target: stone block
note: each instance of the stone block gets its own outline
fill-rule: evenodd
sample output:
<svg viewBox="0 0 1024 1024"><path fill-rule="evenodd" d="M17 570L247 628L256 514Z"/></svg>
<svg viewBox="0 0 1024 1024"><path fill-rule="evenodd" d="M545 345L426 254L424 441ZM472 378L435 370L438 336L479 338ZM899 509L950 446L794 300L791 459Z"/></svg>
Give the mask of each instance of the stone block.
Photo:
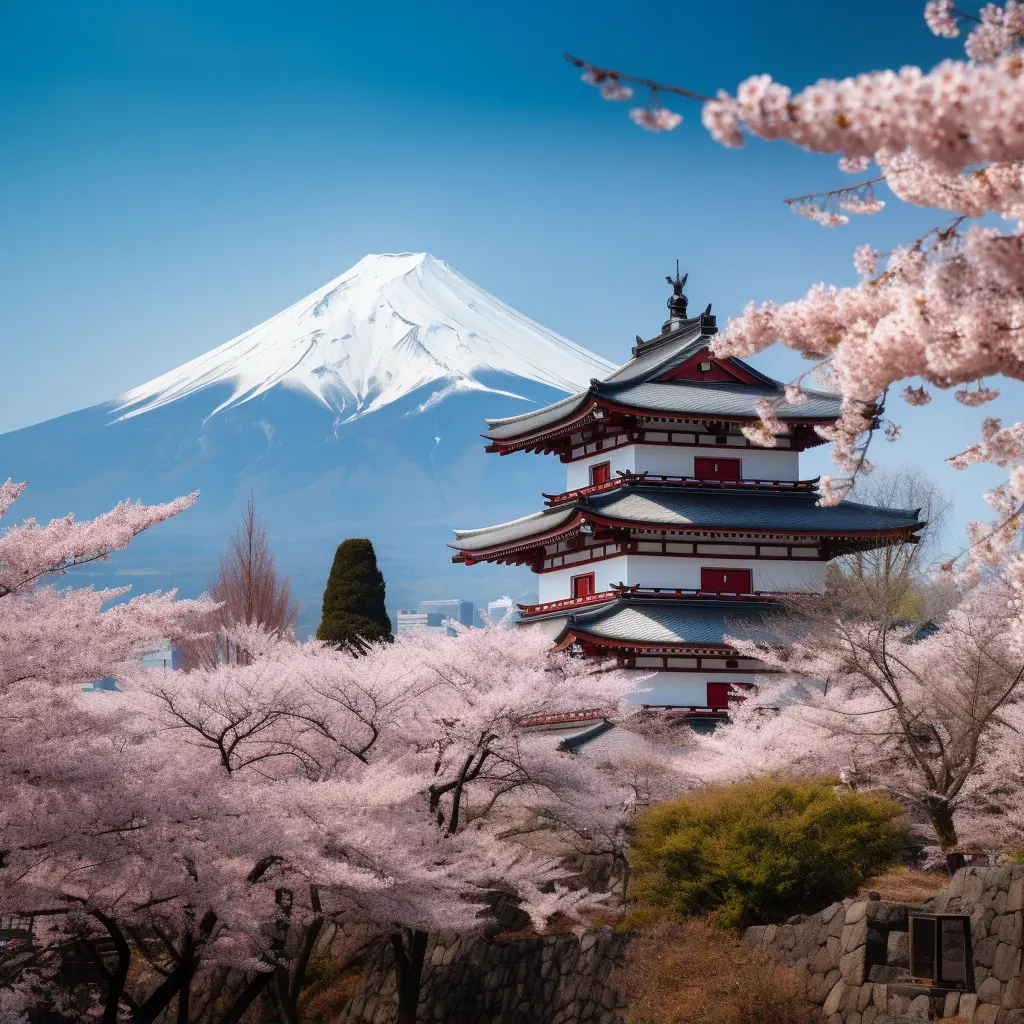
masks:
<svg viewBox="0 0 1024 1024"><path fill-rule="evenodd" d="M845 1024L861 1024L861 1013L857 1011L850 1011L845 1018Z"/></svg>
<svg viewBox="0 0 1024 1024"><path fill-rule="evenodd" d="M828 1019L827 1024L844 1024L842 1014L836 1013L831 1015Z"/></svg>
<svg viewBox="0 0 1024 1024"><path fill-rule="evenodd" d="M834 984L825 1001L822 1012L824 1016L828 1017L837 1012L838 1009L847 989L847 985L845 981L841 979Z"/></svg>
<svg viewBox="0 0 1024 1024"><path fill-rule="evenodd" d="M1024 1008L1024 976L1019 974L1010 980L1003 991L1002 1006L1007 1009Z"/></svg>
<svg viewBox="0 0 1024 1024"><path fill-rule="evenodd" d="M952 896L960 896L963 891L964 884L966 877L966 869L960 869L954 875L947 885L946 890L947 895Z"/></svg>
<svg viewBox="0 0 1024 1024"><path fill-rule="evenodd" d="M992 901L992 907L999 916L1005 913L1007 904L1007 893L1006 889L1000 889L995 895Z"/></svg>
<svg viewBox="0 0 1024 1024"><path fill-rule="evenodd" d="M843 952L842 945L840 938L836 936L829 936L826 941L825 946L826 951L833 966L838 966L839 959Z"/></svg>
<svg viewBox="0 0 1024 1024"><path fill-rule="evenodd" d="M979 1004L972 1019L975 1024L996 1024L996 1020L1000 1011L999 1007L989 1004Z"/></svg>
<svg viewBox="0 0 1024 1024"><path fill-rule="evenodd" d="M978 1002L978 996L974 993L962 993L960 999L958 1012L961 1017L966 1020L971 1020L976 1010Z"/></svg>
<svg viewBox="0 0 1024 1024"><path fill-rule="evenodd" d="M859 986L864 982L865 962L864 948L860 947L844 954L840 959L839 968L841 978L850 986Z"/></svg>
<svg viewBox="0 0 1024 1024"><path fill-rule="evenodd" d="M856 1008L858 1011L862 1011L871 1005L874 986L872 983L866 983L861 986L858 993Z"/></svg>
<svg viewBox="0 0 1024 1024"><path fill-rule="evenodd" d="M909 932L899 931L891 931L887 939L886 960L887 964L909 968L910 947L909 942Z"/></svg>
<svg viewBox="0 0 1024 1024"><path fill-rule="evenodd" d="M1007 893L1006 912L1020 912L1024 907L1024 875L1016 871L1010 882Z"/></svg>
<svg viewBox="0 0 1024 1024"><path fill-rule="evenodd" d="M761 945L770 945L774 943L777 935L778 929L776 925L774 924L766 926Z"/></svg>
<svg viewBox="0 0 1024 1024"><path fill-rule="evenodd" d="M885 1012L887 1005L887 986L884 984L873 984L872 991L872 1001L874 1006L881 1012Z"/></svg>
<svg viewBox="0 0 1024 1024"><path fill-rule="evenodd" d="M840 902L835 902L822 910L817 916L820 917L821 922L828 924L839 911L843 909L843 904Z"/></svg>
<svg viewBox="0 0 1024 1024"><path fill-rule="evenodd" d="M952 889L948 894L961 896L963 903L976 905L981 901L984 890L984 876L981 872L985 869L971 867L963 870L965 875L961 892L953 894Z"/></svg>
<svg viewBox="0 0 1024 1024"><path fill-rule="evenodd" d="M929 1017L930 1001L928 995L923 994L912 999L905 1013L906 1019L910 1021L927 1021Z"/></svg>
<svg viewBox="0 0 1024 1024"><path fill-rule="evenodd" d="M977 987L977 994L979 1003L989 1003L997 1006L1001 1004L1003 985L996 977L993 976L988 978Z"/></svg>
<svg viewBox="0 0 1024 1024"><path fill-rule="evenodd" d="M943 1017L948 1018L957 1016L961 993L957 992L949 992L945 999L943 1009Z"/></svg>
<svg viewBox="0 0 1024 1024"><path fill-rule="evenodd" d="M823 974L836 966L836 962L832 959L826 946L821 946L817 950L809 959L807 963L808 969L811 973L816 973Z"/></svg>
<svg viewBox="0 0 1024 1024"><path fill-rule="evenodd" d="M877 1009L874 1005L870 1005L862 1012L861 1019L861 1024L875 1024L878 1013Z"/></svg>
<svg viewBox="0 0 1024 1024"><path fill-rule="evenodd" d="M908 909L906 905L882 901L868 904L867 916L878 925L885 925L891 927L907 927Z"/></svg>
<svg viewBox="0 0 1024 1024"><path fill-rule="evenodd" d="M828 935L838 938L842 933L845 923L845 914L841 912L835 915L828 923ZM845 908L840 909L845 910Z"/></svg>
<svg viewBox="0 0 1024 1024"><path fill-rule="evenodd" d="M894 992L890 992L888 996L886 1011L889 1016L899 1017L904 1015L908 1009L910 1004L910 998Z"/></svg>
<svg viewBox="0 0 1024 1024"><path fill-rule="evenodd" d="M1000 942L1005 942L1017 947L1021 947L1022 937L1022 915L1019 911L1005 913L993 923Z"/></svg>
<svg viewBox="0 0 1024 1024"><path fill-rule="evenodd" d="M1021 963L1021 950L1007 943L1000 943L997 947L992 968L993 977L1005 983L1020 974Z"/></svg>
<svg viewBox="0 0 1024 1024"><path fill-rule="evenodd" d="M1001 1009L997 1017L997 1024L1024 1024L1024 1009Z"/></svg>
<svg viewBox="0 0 1024 1024"><path fill-rule="evenodd" d="M847 953L866 944L868 932L868 920L863 916L853 923L844 925L841 935L841 953Z"/></svg>
<svg viewBox="0 0 1024 1024"><path fill-rule="evenodd" d="M867 915L868 901L857 901L847 905L844 922L847 925L852 925L858 923Z"/></svg>
<svg viewBox="0 0 1024 1024"><path fill-rule="evenodd" d="M808 977L807 986L807 997L809 1001L820 1005L824 1003L839 978L839 970L832 970L824 975L815 974Z"/></svg>
<svg viewBox="0 0 1024 1024"><path fill-rule="evenodd" d="M997 935L991 935L983 938L973 944L973 957L975 965L990 969L992 968L995 958L995 954L999 944L999 940Z"/></svg>

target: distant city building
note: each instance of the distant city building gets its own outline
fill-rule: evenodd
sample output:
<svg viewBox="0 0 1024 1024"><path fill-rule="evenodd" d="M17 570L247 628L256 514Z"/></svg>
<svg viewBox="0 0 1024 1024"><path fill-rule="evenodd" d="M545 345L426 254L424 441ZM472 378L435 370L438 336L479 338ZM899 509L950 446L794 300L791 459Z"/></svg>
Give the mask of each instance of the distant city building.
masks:
<svg viewBox="0 0 1024 1024"><path fill-rule="evenodd" d="M438 614L444 619L449 619L467 626L472 626L475 612L475 607L471 601L453 598L446 600L430 600L420 601L418 605L419 613Z"/></svg>
<svg viewBox="0 0 1024 1024"><path fill-rule="evenodd" d="M503 596L488 603L487 608L487 615L491 623L497 624L509 615L509 623L514 622L518 617L518 606L509 596Z"/></svg>
<svg viewBox="0 0 1024 1024"><path fill-rule="evenodd" d="M401 610L396 615L394 624L396 636L414 630L423 630L455 636L455 631L450 624L455 623L470 626L474 624L475 607L471 601L454 598L453 599L427 600L419 602L417 611Z"/></svg>
<svg viewBox="0 0 1024 1024"><path fill-rule="evenodd" d="M437 613L431 613L407 610L401 610L397 612L396 635L400 635L414 631L423 631L443 634L447 635L451 632L446 623L447 617Z"/></svg>

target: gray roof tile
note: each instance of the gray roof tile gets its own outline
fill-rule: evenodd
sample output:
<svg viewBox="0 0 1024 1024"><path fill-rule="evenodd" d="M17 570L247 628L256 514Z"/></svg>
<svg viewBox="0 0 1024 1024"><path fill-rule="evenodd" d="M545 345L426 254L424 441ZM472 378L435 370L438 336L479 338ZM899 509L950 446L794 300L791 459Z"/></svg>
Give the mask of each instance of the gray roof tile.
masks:
<svg viewBox="0 0 1024 1024"><path fill-rule="evenodd" d="M621 599L569 616L563 636L572 630L605 639L655 644L680 644L711 645L722 644L726 636L741 636L748 639L771 641L776 639L768 627L772 618L778 618L787 614L781 606L755 602L727 601L694 598L675 601L668 599Z"/></svg>
<svg viewBox="0 0 1024 1024"><path fill-rule="evenodd" d="M815 492L754 492L722 489L708 490L635 485L621 487L587 499L584 506L610 518L668 526L691 525L698 527L747 528L831 532L868 531L906 527L918 522L918 510L886 509L845 501L830 507L818 506Z"/></svg>
<svg viewBox="0 0 1024 1024"><path fill-rule="evenodd" d="M546 534L568 524L579 511L590 511L611 519L671 528L691 526L698 529L746 529L764 532L803 531L825 535L905 528L919 523L919 510L879 508L848 501L829 507L817 506L815 492L754 492L721 488L707 489L627 484L604 493L561 505L506 523L473 530L455 530L456 542L450 545L460 551L478 551Z"/></svg>
<svg viewBox="0 0 1024 1024"><path fill-rule="evenodd" d="M499 544L511 544L518 540L545 534L569 522L577 513L576 505L568 505L544 510L503 524L475 529L453 531L456 538L455 543L448 545L461 551L476 551L492 547Z"/></svg>
<svg viewBox="0 0 1024 1024"><path fill-rule="evenodd" d="M732 360L758 381L758 385L719 383L657 382L652 379L683 363L711 341L711 337L702 333L696 322L677 333L641 349L636 356L590 388L543 408L509 418L489 420L486 436L492 440L508 440L551 426L582 409L591 398L600 397L639 409L665 413L692 413L702 417L731 418L756 418L755 400L761 396L777 402L777 414L780 419L831 421L840 414L840 396L807 390L808 399L797 406L783 400L783 385L740 360Z"/></svg>

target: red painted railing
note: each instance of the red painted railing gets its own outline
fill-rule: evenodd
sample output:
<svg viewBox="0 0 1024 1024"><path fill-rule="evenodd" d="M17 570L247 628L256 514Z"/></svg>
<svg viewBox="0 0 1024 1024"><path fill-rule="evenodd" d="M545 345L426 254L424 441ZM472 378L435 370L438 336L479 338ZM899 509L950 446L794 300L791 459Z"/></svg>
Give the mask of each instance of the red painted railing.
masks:
<svg viewBox="0 0 1024 1024"><path fill-rule="evenodd" d="M700 599L773 602L782 598L782 592L754 591L748 593L711 591L698 589L630 586L618 584L606 591L596 592L585 597L560 599L531 605L518 604L520 615L525 618L566 610L573 610L609 601L618 598L674 598L683 597Z"/></svg>
<svg viewBox="0 0 1024 1024"><path fill-rule="evenodd" d="M785 480L751 479L727 480L652 474L617 471L617 477L603 483L591 485L556 494L544 494L546 505L553 506L617 488L625 484L653 484L697 488L723 488L753 490L777 490L810 492L817 483L817 479L795 481Z"/></svg>

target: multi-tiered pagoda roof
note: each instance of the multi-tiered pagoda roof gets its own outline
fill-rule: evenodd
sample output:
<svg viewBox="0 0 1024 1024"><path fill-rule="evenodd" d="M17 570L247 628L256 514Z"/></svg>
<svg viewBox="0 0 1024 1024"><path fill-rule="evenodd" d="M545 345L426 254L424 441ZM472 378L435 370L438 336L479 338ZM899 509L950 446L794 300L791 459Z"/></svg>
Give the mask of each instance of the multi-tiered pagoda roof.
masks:
<svg viewBox="0 0 1024 1024"><path fill-rule="evenodd" d="M787 402L784 385L738 359L713 357L708 346L718 329L710 308L689 319L678 273L662 333L646 341L638 337L630 361L586 390L541 409L488 423L486 450L503 454L521 451L555 454L567 465L567 490L544 496L546 507L513 521L477 529L455 531L454 562L528 564L539 576L541 599L520 607L524 620L547 630L556 648L618 658L625 666L659 669L682 693L707 689L695 712L724 713L722 690L741 685L759 667L729 647L740 623L766 638L789 592L825 589L824 563L838 555L902 543L915 543L923 525L917 509L885 509L850 501L820 506L816 480L799 479L797 453L824 442L816 428L831 424L840 413L840 396L811 390L799 404ZM769 449L746 438L742 428L760 423L757 404L768 399L782 428ZM701 683L678 683L686 672Z"/></svg>
<svg viewBox="0 0 1024 1024"><path fill-rule="evenodd" d="M709 309L694 319L671 319L659 335L647 341L637 338L632 359L603 380L592 379L590 388L546 407L514 417L487 421L488 451L506 454L520 450L559 454L566 459L601 439L607 444L634 443L700 444L702 435L720 434L723 428L759 423L755 403L760 398L772 401L778 418L792 428L784 447L800 449L823 443L813 427L833 422L839 415L840 396L807 390L807 400L795 406L785 400L784 384L763 374L739 359L719 359L710 355L707 347L717 330L716 319Z"/></svg>

